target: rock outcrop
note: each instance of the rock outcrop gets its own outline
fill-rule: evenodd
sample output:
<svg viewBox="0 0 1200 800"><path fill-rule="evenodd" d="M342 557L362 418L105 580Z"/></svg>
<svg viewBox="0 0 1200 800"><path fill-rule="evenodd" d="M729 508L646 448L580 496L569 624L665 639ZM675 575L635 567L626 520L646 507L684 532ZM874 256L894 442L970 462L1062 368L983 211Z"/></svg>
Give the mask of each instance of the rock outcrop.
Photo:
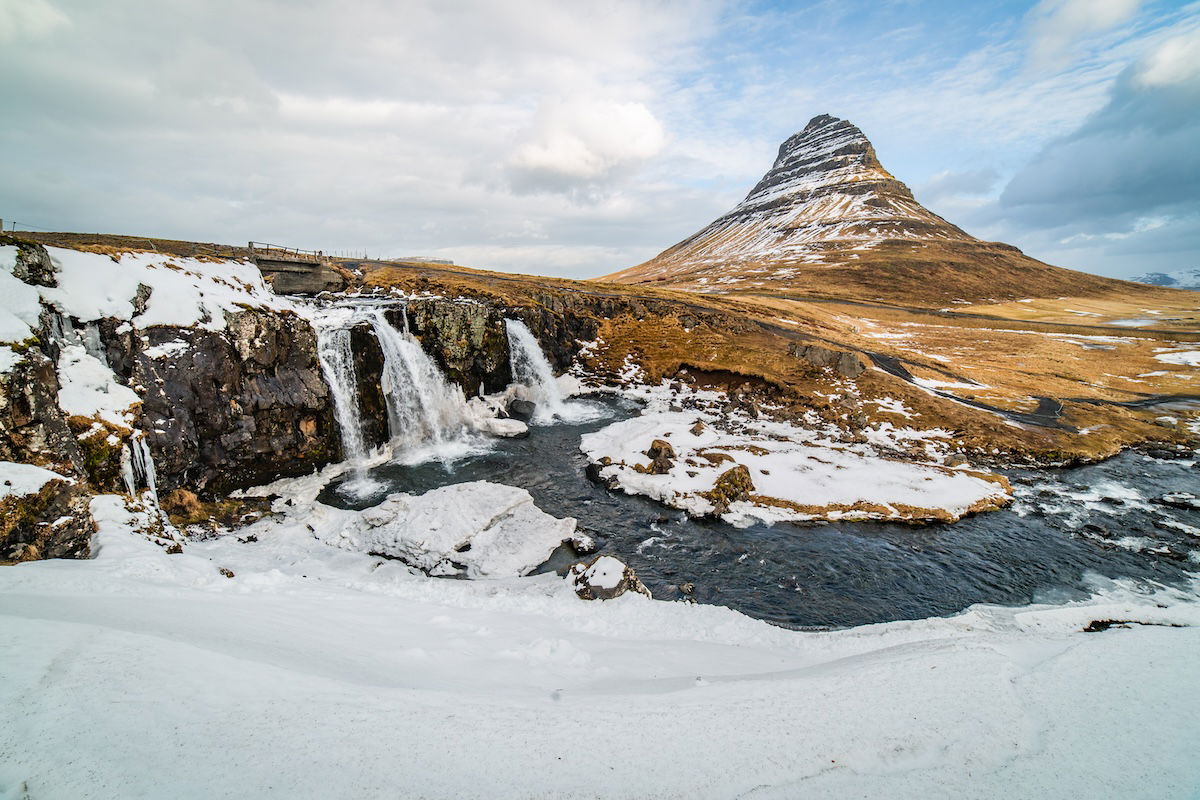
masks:
<svg viewBox="0 0 1200 800"><path fill-rule="evenodd" d="M577 596L586 600L610 600L629 592L651 597L651 593L639 579L632 568L613 556L601 555L586 563L582 563L572 566L568 574L568 579Z"/></svg>
<svg viewBox="0 0 1200 800"><path fill-rule="evenodd" d="M648 473L659 475L669 473L677 456L670 443L662 439L655 439L645 454L652 460L648 469Z"/></svg>
<svg viewBox="0 0 1200 800"><path fill-rule="evenodd" d="M867 367L867 360L859 354L851 352L837 350L816 345L809 345L794 343L788 347L790 353L819 368L830 368L846 378L856 378L864 372Z"/></svg>
<svg viewBox="0 0 1200 800"><path fill-rule="evenodd" d="M724 514L732 503L748 500L755 489L749 470L744 465L738 464L719 475L712 490L700 494L712 503L713 507L712 516L718 516Z"/></svg>
<svg viewBox="0 0 1200 800"><path fill-rule="evenodd" d="M0 562L18 562L49 558L80 558L89 556L93 526L88 507L90 493L75 480L47 473L28 481L26 474L41 470L24 464L0 463ZM13 486L23 482L26 486Z"/></svg>
<svg viewBox="0 0 1200 800"><path fill-rule="evenodd" d="M130 317L103 316L106 309L123 309L116 293L101 306L71 294L72 287L65 284L40 303L41 312L27 340L4 346L13 352L0 377L0 459L49 467L98 492L124 491L124 444L133 436L143 437L156 467L158 485L167 490L178 487L215 494L285 476L307 473L341 456L331 400L317 361L315 333L307 320L287 308L222 299L226 309L218 325L206 307L199 308L199 325L130 324ZM60 360L73 346L90 370L109 373L109 386L139 401L117 418L64 412L62 377L80 369ZM31 289L58 285L57 265L43 245L8 238L2 244L17 251L10 274ZM152 294L151 288L132 282L126 314L143 321ZM217 275L211 288L204 284L205 261L189 264L200 292L241 292ZM154 266L172 279L181 270L164 258ZM81 254L111 268L118 256ZM93 306L103 315L79 318L70 311ZM40 304L35 292L26 299L36 315Z"/></svg>
<svg viewBox="0 0 1200 800"><path fill-rule="evenodd" d="M153 327L144 336L125 339L132 368L126 376L130 383L143 387L142 423L163 489L183 488L217 494L283 477L305 474L340 457L340 445L330 397L317 358L315 334L310 324L296 314L249 309L228 316L225 331ZM153 357L156 350L170 356Z"/></svg>

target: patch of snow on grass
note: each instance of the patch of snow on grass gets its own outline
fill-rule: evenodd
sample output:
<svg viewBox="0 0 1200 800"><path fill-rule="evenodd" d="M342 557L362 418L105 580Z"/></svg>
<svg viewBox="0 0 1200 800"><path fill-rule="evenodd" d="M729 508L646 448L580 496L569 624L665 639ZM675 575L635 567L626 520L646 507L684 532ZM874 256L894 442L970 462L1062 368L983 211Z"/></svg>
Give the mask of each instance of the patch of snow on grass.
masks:
<svg viewBox="0 0 1200 800"><path fill-rule="evenodd" d="M979 390L991 388L988 385L963 382L947 381L925 378L914 377L912 382L920 387L928 389L968 389Z"/></svg>
<svg viewBox="0 0 1200 800"><path fill-rule="evenodd" d="M1176 351L1155 354L1154 358L1159 361L1165 363L1184 366L1200 366L1200 351Z"/></svg>
<svg viewBox="0 0 1200 800"><path fill-rule="evenodd" d="M887 397L868 401L878 406L881 411L898 415L911 419L914 415L912 411L906 407L904 403L899 399Z"/></svg>
<svg viewBox="0 0 1200 800"><path fill-rule="evenodd" d="M225 327L225 313L239 310L243 306L259 307L282 311L294 308L288 300L273 294L254 265L243 261L202 261L150 253L124 253L116 260L106 255L49 247L47 251L58 272L59 288L41 288L41 296L67 314L85 322L107 317L130 321L138 328L157 326L200 327L218 331ZM140 314L135 314L135 302L140 286L148 287L150 293Z"/></svg>

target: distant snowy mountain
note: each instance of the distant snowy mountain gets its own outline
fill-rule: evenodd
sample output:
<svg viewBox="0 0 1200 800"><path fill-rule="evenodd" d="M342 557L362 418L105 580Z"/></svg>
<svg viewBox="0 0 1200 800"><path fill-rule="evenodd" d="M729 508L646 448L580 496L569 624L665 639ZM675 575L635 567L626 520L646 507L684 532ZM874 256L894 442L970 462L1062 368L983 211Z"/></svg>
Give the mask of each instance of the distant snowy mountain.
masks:
<svg viewBox="0 0 1200 800"><path fill-rule="evenodd" d="M1200 291L1200 268L1194 268L1165 273L1157 272L1148 273L1130 278L1130 281L1157 286Z"/></svg>
<svg viewBox="0 0 1200 800"><path fill-rule="evenodd" d="M615 282L662 285L699 292L756 292L784 290L865 298L889 297L915 303L944 305L957 299L1014 298L1094 294L1119 289L1118 282L1043 264L1007 244L978 240L921 205L907 186L884 169L870 141L855 124L827 115L819 115L781 145L775 163L739 205L698 232L647 262L606 277Z"/></svg>

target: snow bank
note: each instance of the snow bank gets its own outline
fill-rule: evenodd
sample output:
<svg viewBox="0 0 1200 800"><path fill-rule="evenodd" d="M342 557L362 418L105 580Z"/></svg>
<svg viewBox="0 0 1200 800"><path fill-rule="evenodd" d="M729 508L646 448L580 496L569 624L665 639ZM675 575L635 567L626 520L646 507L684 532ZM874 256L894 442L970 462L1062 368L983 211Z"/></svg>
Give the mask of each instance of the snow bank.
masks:
<svg viewBox="0 0 1200 800"><path fill-rule="evenodd" d="M0 345L0 375L7 373L17 364L23 360L24 356L7 346Z"/></svg>
<svg viewBox="0 0 1200 800"><path fill-rule="evenodd" d="M107 255L52 247L46 248L56 272L57 287L30 286L12 275L18 250L12 245L0 247L0 342L19 342L29 338L38 326L43 303L51 305L64 314L85 323L108 317L129 321L137 328L160 326L201 327L216 331L225 328L225 314L246 307L267 308L279 311L296 309L289 300L272 294L255 265L245 261L191 259L152 253L124 253L116 259Z"/></svg>
<svg viewBox="0 0 1200 800"><path fill-rule="evenodd" d="M107 365L88 353L83 345L64 345L61 350L58 366L60 389L58 395L59 406L70 416L94 417L116 426L129 428L131 420L131 408L142 401L133 390L117 382L115 374Z"/></svg>
<svg viewBox="0 0 1200 800"><path fill-rule="evenodd" d="M13 496L23 496L39 492L45 484L52 480L62 480L73 484L73 479L67 478L53 471L29 464L4 461L0 461L0 500Z"/></svg>
<svg viewBox="0 0 1200 800"><path fill-rule="evenodd" d="M718 510L706 493L712 492L719 477L738 464L747 467L755 490L749 499L732 503L722 517L735 524L814 519L956 519L971 511L1005 504L1010 494L1002 479L988 480L976 473L886 459L872 453L868 446L836 443L804 429L777 423L751 423L732 433L716 428L714 417L701 412L665 412L650 413L618 422L582 437L581 449L593 464L602 464L598 474L627 493L644 495L697 516ZM672 445L676 456L668 472L652 475L647 450L656 438Z"/></svg>
<svg viewBox="0 0 1200 800"><path fill-rule="evenodd" d="M438 798L853 797L1186 797L1199 785L1200 697L1194 690L1200 614L1195 592L1098 581L1088 601L1014 608L979 606L953 617L818 633L787 632L717 606L654 602L630 595L603 604L578 601L568 582L553 576L480 582L428 579L394 562L324 545L295 521L266 520L232 535L190 544L178 556L121 530L120 511L104 501L101 551L93 561L42 561L0 570L0 794L36 797L413 797ZM1096 620L1128 621L1101 632L1082 632Z"/></svg>
<svg viewBox="0 0 1200 800"><path fill-rule="evenodd" d="M13 275L18 249L13 245L0 246L0 342L21 342L32 336L32 330L38 326L41 309L38 287L30 286Z"/></svg>
<svg viewBox="0 0 1200 800"><path fill-rule="evenodd" d="M419 496L393 494L377 506L358 512L350 512L331 530L317 531L321 540L349 549L392 556L433 575L463 575L470 578L520 576L544 563L556 547L574 538L576 522L573 518L558 519L538 509L526 490L504 485L480 481L439 487Z"/></svg>
<svg viewBox="0 0 1200 800"><path fill-rule="evenodd" d="M1178 351L1155 354L1154 358L1164 363L1186 366L1200 366L1200 351Z"/></svg>
<svg viewBox="0 0 1200 800"><path fill-rule="evenodd" d="M201 260L168 256L152 253L125 253L115 260L111 256L59 248L47 247L57 273L59 288L41 288L41 296L68 315L85 322L107 317L130 321L138 328L157 326L200 327L218 331L225 327L225 314L245 306L285 310L294 308L288 300L274 295L266 285L259 270L249 262L225 260ZM135 305L140 287L147 287L149 294L140 313Z"/></svg>

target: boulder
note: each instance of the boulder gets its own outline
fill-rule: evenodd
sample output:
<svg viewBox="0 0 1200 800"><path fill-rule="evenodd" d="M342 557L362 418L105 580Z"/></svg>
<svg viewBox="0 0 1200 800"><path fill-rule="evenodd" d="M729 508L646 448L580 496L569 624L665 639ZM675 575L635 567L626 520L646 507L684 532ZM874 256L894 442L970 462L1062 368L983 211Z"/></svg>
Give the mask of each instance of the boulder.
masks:
<svg viewBox="0 0 1200 800"><path fill-rule="evenodd" d="M724 514L732 503L747 500L755 490L749 471L744 465L737 464L720 475L714 485L714 489L701 494L711 502L714 508L712 513L716 516Z"/></svg>
<svg viewBox="0 0 1200 800"><path fill-rule="evenodd" d="M578 563L572 567L567 577L578 597L587 600L609 600L629 592L634 592L651 598L651 593L637 577L632 568L613 556L601 555L586 563Z"/></svg>
<svg viewBox="0 0 1200 800"><path fill-rule="evenodd" d="M667 474L671 471L676 454L671 444L663 439L655 439L645 454L653 460L648 470L650 474Z"/></svg>
<svg viewBox="0 0 1200 800"><path fill-rule="evenodd" d="M836 350L815 345L804 345L794 344L788 349L791 354L805 360L814 366L822 368L831 368L839 374L849 378L856 378L864 372L867 366L865 359L857 353Z"/></svg>
<svg viewBox="0 0 1200 800"><path fill-rule="evenodd" d="M529 426L524 422L514 419L486 418L478 419L476 424L484 431L491 435L503 438L524 438L529 436Z"/></svg>
<svg viewBox="0 0 1200 800"><path fill-rule="evenodd" d="M531 420L536 410L536 404L528 400L517 398L510 401L506 410L511 418L524 422Z"/></svg>
<svg viewBox="0 0 1200 800"><path fill-rule="evenodd" d="M538 509L527 490L505 485L478 481L441 487L418 496L395 494L376 506L357 512L327 511L335 521L334 528L317 532L320 539L343 548L394 557L429 574L472 578L521 576L543 564L564 541L585 549L591 542L590 537L576 533L575 518L556 518Z"/></svg>

